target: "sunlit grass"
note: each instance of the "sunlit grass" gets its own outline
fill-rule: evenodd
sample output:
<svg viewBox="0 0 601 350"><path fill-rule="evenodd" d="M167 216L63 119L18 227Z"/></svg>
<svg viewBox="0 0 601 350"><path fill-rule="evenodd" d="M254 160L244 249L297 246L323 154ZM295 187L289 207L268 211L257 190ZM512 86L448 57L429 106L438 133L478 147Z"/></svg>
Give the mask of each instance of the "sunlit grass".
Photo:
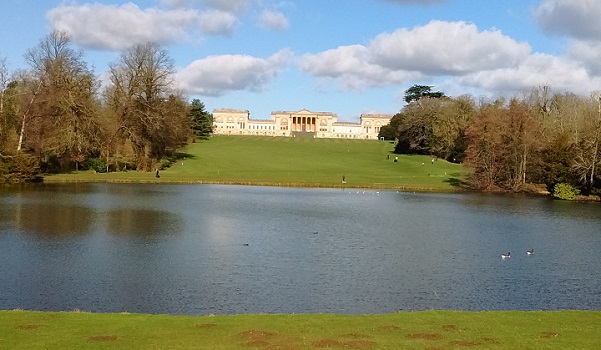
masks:
<svg viewBox="0 0 601 350"><path fill-rule="evenodd" d="M464 173L462 166L441 160L432 161L432 157L399 155L399 161L394 163L393 144L385 141L336 139L318 139L248 136L214 136L209 140L192 143L184 150L186 154L185 159L162 171L159 179L155 178L154 173L132 171L103 174L86 171L76 173L47 176L45 181L50 182L83 181L102 182L133 182L212 183L283 186L314 187L346 187L389 188L419 190L455 190L463 177ZM347 183L342 182L343 175Z"/></svg>
<svg viewBox="0 0 601 350"><path fill-rule="evenodd" d="M324 348L347 349L457 349L461 348L484 349L601 349L601 312L582 311L532 312L508 311L478 312L433 311L371 315L248 315L226 316L177 316L130 314L94 314L78 312L69 313L16 311L0 311L0 348L7 349L256 349L315 349Z"/></svg>

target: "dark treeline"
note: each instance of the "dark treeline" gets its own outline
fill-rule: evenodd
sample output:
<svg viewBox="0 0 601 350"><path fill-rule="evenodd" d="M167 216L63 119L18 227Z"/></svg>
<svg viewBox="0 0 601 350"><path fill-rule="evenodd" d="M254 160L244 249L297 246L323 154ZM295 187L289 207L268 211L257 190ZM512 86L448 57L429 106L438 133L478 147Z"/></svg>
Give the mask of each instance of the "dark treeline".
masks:
<svg viewBox="0 0 601 350"><path fill-rule="evenodd" d="M389 126L382 128L380 136L390 140L397 139L395 153L431 155L451 161L464 163L470 170L469 185L478 190L491 191L529 191L533 189L532 184L544 184L548 190L562 198L572 197L579 192L586 194L601 194L601 100L599 96L582 97L571 93L555 94L546 86L535 88L521 98L501 99L492 102L476 101L470 96L451 98L440 92L432 93L429 86L416 85L406 91L407 105L393 117Z"/></svg>
<svg viewBox="0 0 601 350"><path fill-rule="evenodd" d="M32 179L45 172L62 172L80 169L93 169L97 171L148 170L166 165L164 159L176 156L178 150L191 139L205 136L211 132L212 118L198 99L189 103L175 88L173 77L174 70L173 61L164 50L154 43L140 44L122 52L119 59L111 64L104 88L84 60L82 51L73 50L69 36L61 32L53 32L24 54L29 69L8 74L6 60L0 60L0 179Z"/></svg>

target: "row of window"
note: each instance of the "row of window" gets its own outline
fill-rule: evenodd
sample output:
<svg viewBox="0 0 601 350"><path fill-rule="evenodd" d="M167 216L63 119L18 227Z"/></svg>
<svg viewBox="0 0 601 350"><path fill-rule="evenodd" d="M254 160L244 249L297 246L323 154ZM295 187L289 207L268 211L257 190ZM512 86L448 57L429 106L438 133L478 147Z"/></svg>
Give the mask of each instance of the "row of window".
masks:
<svg viewBox="0 0 601 350"><path fill-rule="evenodd" d="M276 130L275 125L257 125L251 124L249 126L249 130ZM236 125L226 124L225 127L227 129L245 129L244 123L238 123L237 128ZM319 130L321 132L327 132L329 131L327 127L320 127ZM280 130L285 131L289 130L287 125L280 126ZM349 129L348 133L355 134L359 131L355 129ZM375 128L375 133L380 133L380 126ZM365 128L365 133L370 133L370 128ZM217 128L223 128L223 125L217 125ZM334 134L337 130L333 127L332 131Z"/></svg>

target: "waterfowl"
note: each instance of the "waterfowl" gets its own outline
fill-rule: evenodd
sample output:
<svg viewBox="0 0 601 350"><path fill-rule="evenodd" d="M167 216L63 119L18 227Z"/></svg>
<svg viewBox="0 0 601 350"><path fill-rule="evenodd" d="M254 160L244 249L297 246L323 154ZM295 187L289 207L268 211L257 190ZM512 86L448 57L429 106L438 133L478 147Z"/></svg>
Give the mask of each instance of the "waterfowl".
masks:
<svg viewBox="0 0 601 350"><path fill-rule="evenodd" d="M501 258L503 259L507 259L511 257L510 252L505 253L507 254L502 253L504 254L501 254Z"/></svg>
<svg viewBox="0 0 601 350"><path fill-rule="evenodd" d="M533 255L533 249L531 249L527 251L527 255Z"/></svg>

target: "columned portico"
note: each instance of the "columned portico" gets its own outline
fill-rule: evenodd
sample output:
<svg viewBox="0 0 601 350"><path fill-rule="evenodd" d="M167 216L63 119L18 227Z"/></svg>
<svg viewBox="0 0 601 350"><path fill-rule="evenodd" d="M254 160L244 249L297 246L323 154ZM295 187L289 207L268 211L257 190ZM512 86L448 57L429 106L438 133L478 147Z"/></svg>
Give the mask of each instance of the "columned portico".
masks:
<svg viewBox="0 0 601 350"><path fill-rule="evenodd" d="M292 131L311 132L316 132L317 117L308 117L304 116L302 117L292 117Z"/></svg>

